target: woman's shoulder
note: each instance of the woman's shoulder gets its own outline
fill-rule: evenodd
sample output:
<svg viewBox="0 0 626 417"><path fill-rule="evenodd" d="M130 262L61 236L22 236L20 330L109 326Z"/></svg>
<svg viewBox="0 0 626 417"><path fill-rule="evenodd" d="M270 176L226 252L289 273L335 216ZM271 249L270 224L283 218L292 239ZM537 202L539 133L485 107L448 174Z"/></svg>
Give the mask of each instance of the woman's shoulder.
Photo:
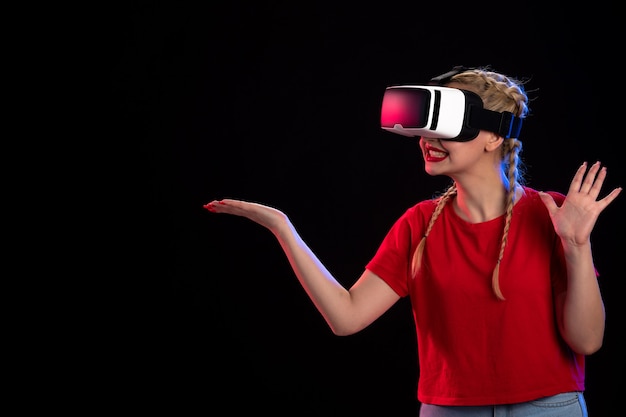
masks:
<svg viewBox="0 0 626 417"><path fill-rule="evenodd" d="M539 191L533 188L526 186L522 186L524 193L521 199L531 202L539 202L543 205L540 199ZM552 196L558 206L560 206L565 199L565 195L559 191L547 190L549 191L542 191Z"/></svg>
<svg viewBox="0 0 626 417"><path fill-rule="evenodd" d="M437 204L437 199L435 198L430 199L422 200L407 208L398 219L397 222L402 223L406 223L414 226L417 224L422 224L429 220Z"/></svg>
<svg viewBox="0 0 626 417"><path fill-rule="evenodd" d="M433 197L435 198L426 199L418 202L406 210L405 215L414 215L418 213L427 214L431 214L437 205L438 199L437 197Z"/></svg>

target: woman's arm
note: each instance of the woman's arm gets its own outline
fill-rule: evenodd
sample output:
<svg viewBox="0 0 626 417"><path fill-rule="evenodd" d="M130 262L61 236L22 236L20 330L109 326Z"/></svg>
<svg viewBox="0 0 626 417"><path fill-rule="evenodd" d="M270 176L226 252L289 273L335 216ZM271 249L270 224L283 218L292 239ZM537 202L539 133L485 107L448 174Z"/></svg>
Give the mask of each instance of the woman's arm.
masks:
<svg viewBox="0 0 626 417"><path fill-rule="evenodd" d="M302 239L286 215L278 210L261 204L229 199L209 202L204 207L212 213L225 213L245 217L269 229L278 240L296 276L314 304L336 335L347 335L355 333L366 327L388 310L401 297L379 277L367 269L348 291L336 280Z"/></svg>
<svg viewBox="0 0 626 417"><path fill-rule="evenodd" d="M566 197L562 205L558 208L552 197L545 193L539 193L549 212L556 232L560 238L564 251L568 277L567 291L556 296L556 311L561 335L576 353L588 355L597 351L602 346L605 324L605 310L596 275L591 248L590 236L599 214L621 193L621 188L614 189L603 199L597 200L606 175L606 169L597 162L587 170L587 164L583 163L574 176Z"/></svg>

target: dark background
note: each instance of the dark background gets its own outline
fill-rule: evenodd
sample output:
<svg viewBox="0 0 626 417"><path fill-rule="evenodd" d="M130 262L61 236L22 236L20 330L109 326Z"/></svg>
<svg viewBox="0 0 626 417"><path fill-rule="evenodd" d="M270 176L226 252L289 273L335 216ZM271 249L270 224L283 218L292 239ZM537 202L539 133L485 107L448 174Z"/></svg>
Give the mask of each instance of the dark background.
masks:
<svg viewBox="0 0 626 417"><path fill-rule="evenodd" d="M445 3L387 2L354 5L290 2L142 2L106 10L103 56L107 56L110 116L105 130L113 137L109 150L116 155L111 169L128 173L115 195L113 211L124 218L123 234L117 236L112 256L124 272L114 295L129 308L108 339L116 382L109 387L111 400L125 400L134 411L166 411L173 414L228 415L252 411L308 416L415 416L419 406L415 399L417 368L414 330L408 300L402 300L378 321L357 335L342 338L334 336L297 282L277 242L269 232L245 219L211 214L201 207L210 200L230 197L262 202L284 210L319 257L344 285L351 286L391 225L405 209L443 189L448 179L426 176L416 141L382 131L378 125L381 95L388 84L422 83L456 65L491 66L496 70L528 81L531 111L522 134L529 187L565 192L580 162L600 160L610 168L602 195L626 182L621 148L623 116L614 101L621 86L617 53L608 53L622 36L617 10L596 2L587 9L549 12L526 4L473 3L460 7ZM616 404L623 368L623 273L617 272L624 247L623 194L600 216L592 239L607 311L606 345L588 360L586 394L591 417L606 416Z"/></svg>

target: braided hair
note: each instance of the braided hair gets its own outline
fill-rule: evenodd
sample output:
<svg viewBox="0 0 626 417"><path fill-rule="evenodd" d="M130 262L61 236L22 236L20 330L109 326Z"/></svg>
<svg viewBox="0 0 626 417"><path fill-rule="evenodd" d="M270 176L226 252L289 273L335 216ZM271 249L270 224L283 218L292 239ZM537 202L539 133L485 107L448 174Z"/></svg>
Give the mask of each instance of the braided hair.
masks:
<svg viewBox="0 0 626 417"><path fill-rule="evenodd" d="M486 67L469 69L450 77L448 83L453 82L467 86L467 89L476 92L482 99L484 108L499 112L508 111L521 118L525 118L529 114L528 97L521 81L493 71ZM522 142L516 138L506 138L501 147L501 168L507 180L506 207L505 223L500 244L499 252L492 275L492 288L496 297L501 300L505 299L501 291L499 283L499 269L504 253L512 217L516 187L524 184L524 166L520 156L522 149ZM454 183L436 199L436 206L429 221L423 236L414 252L411 264L412 277L416 276L421 266L423 253L427 238L444 207L457 192L456 184Z"/></svg>

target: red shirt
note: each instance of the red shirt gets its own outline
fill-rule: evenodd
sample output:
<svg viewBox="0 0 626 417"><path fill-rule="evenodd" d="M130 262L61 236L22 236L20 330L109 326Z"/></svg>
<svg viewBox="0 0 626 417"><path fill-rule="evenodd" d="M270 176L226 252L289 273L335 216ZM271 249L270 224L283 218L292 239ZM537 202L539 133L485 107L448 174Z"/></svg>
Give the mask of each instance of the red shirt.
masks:
<svg viewBox="0 0 626 417"><path fill-rule="evenodd" d="M584 357L571 351L559 335L553 303L553 294L566 288L567 278L562 247L545 207L535 190L525 187L525 194L514 206L509 234L499 273L501 290L506 300L501 302L493 295L491 279L500 248L505 216L474 225L458 217L450 203L445 206L427 238L420 271L414 279L410 277L410 262L437 202L430 200L421 202L406 211L393 225L367 268L379 276L402 297L410 296L416 325L419 365L417 397L420 402L441 405L490 405L522 402L563 392L584 390ZM565 196L551 192L559 206Z"/></svg>

